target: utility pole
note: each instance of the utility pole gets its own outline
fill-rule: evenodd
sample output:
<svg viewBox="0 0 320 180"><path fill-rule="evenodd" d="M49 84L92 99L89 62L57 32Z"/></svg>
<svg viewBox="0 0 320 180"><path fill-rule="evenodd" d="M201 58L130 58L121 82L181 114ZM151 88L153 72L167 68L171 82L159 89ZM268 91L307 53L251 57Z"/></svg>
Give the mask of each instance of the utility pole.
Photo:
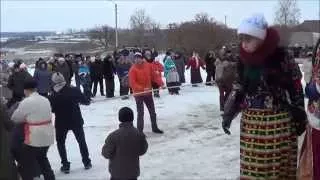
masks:
<svg viewBox="0 0 320 180"><path fill-rule="evenodd" d="M117 5L115 2L115 29L116 43L116 48L118 48L118 14L117 9Z"/></svg>
<svg viewBox="0 0 320 180"><path fill-rule="evenodd" d="M227 26L227 16L225 14L225 26Z"/></svg>
<svg viewBox="0 0 320 180"><path fill-rule="evenodd" d="M115 6L114 5L115 9L115 35L116 37L115 36L116 42L115 43L115 47L118 48L118 17L117 2L116 4L115 0L107 0L113 2Z"/></svg>

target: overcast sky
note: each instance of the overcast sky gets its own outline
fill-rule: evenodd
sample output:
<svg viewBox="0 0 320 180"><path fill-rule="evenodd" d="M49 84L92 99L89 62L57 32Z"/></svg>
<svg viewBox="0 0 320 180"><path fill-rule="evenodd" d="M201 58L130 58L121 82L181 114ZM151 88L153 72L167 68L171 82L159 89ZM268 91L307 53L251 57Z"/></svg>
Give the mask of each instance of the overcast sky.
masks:
<svg viewBox="0 0 320 180"><path fill-rule="evenodd" d="M60 0L50 1L34 1L22 0L18 1L10 0L1 0L1 32L14 31L39 31L43 30L64 31L70 28L81 29L90 28L99 25L106 24L115 27L114 9L114 5L112 1L103 0L97 1L75 1L64 1ZM212 17L219 21L224 22L224 16L227 15L227 25L233 27L237 27L242 18L254 13L263 13L270 24L273 24L274 14L277 4L277 0L264 1L260 0L259 1L249 0L245 1L235 0L221 1L217 0L207 1L155 1L147 0L141 1L127 0L115 1L118 5L118 21L119 27L126 28L130 27L129 20L131 15L137 9L144 8L148 14L163 27L173 22L180 22L193 19L194 15L200 12L206 12ZM320 19L319 10L320 5L318 0L298 0L298 5L301 10L301 21L311 19Z"/></svg>

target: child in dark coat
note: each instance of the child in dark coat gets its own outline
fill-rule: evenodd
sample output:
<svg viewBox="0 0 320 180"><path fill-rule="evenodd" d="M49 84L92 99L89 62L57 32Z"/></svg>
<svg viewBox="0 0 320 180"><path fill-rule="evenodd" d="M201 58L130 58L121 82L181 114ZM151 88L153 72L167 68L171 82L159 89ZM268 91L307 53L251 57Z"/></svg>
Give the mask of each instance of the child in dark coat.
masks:
<svg viewBox="0 0 320 180"><path fill-rule="evenodd" d="M128 179L133 180L138 178L140 174L140 167L139 156L143 155L147 152L148 146L145 135L137 130L133 125L134 115L132 110L128 107L120 108L119 115L119 120L121 123L118 130L114 131L108 136L102 149L102 155L107 159L109 159L109 171L111 175L111 180L117 180Z"/></svg>

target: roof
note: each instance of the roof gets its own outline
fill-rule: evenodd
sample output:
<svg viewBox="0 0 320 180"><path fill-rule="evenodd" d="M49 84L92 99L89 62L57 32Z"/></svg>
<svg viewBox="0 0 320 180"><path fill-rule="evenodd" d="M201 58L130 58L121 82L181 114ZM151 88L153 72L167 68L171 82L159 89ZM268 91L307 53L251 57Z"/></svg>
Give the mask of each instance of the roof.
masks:
<svg viewBox="0 0 320 180"><path fill-rule="evenodd" d="M320 20L305 20L304 22L296 26L295 28L297 31L312 32L316 32L320 33Z"/></svg>
<svg viewBox="0 0 320 180"><path fill-rule="evenodd" d="M308 32L293 32L290 37L290 42L288 43L292 46L296 44L300 45L301 46L307 45L310 46L314 46L319 38L320 38L320 33Z"/></svg>

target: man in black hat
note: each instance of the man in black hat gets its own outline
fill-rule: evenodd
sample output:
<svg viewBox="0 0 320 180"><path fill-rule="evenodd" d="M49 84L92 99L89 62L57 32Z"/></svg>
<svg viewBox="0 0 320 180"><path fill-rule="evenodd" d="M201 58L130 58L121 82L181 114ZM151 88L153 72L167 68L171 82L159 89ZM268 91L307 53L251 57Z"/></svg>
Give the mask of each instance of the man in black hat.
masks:
<svg viewBox="0 0 320 180"><path fill-rule="evenodd" d="M144 134L138 131L133 125L134 115L132 110L128 107L124 107L119 110L119 120L121 123L118 130L114 131L108 136L102 149L102 155L107 159L109 159L109 171L111 175L111 180L119 180L126 179L135 180L140 174L140 168L139 157L146 153L148 148L148 144L146 138Z"/></svg>
<svg viewBox="0 0 320 180"><path fill-rule="evenodd" d="M36 175L36 168L38 164L43 175L45 180L54 180L55 178L54 173L52 169L49 161L47 157L47 153L50 147L54 142L54 127L51 120L52 116L50 103L48 99L40 95L39 94L36 89L38 83L33 79L29 79L24 84L24 93L26 97L19 105L17 109L14 112L11 118L15 123L24 123L24 143L22 147L21 162L21 175L24 180L32 180Z"/></svg>

